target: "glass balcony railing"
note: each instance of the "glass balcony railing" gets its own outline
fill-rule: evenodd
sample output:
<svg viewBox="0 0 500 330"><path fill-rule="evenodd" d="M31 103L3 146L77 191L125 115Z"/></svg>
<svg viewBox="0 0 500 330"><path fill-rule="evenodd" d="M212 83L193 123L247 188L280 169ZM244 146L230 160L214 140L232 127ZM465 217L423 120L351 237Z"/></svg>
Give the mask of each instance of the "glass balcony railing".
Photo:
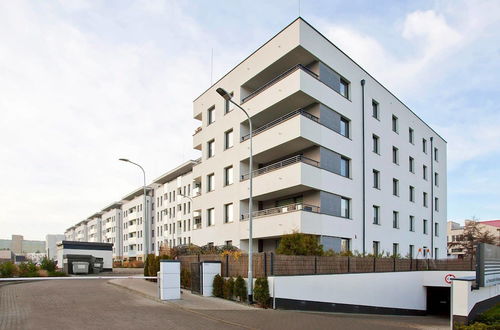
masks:
<svg viewBox="0 0 500 330"><path fill-rule="evenodd" d="M252 212L253 218L256 218L281 214L299 211L303 211L317 213L321 212L319 206L310 205L301 203L296 203L262 210ZM250 214L241 214L241 220L248 220Z"/></svg>
<svg viewBox="0 0 500 330"><path fill-rule="evenodd" d="M289 166L300 162L308 164L317 167L321 166L319 162L301 155L297 155L287 159L277 162L259 169L252 171L252 176L255 177L277 170L281 168ZM249 179L249 173L241 175L240 181L244 181Z"/></svg>

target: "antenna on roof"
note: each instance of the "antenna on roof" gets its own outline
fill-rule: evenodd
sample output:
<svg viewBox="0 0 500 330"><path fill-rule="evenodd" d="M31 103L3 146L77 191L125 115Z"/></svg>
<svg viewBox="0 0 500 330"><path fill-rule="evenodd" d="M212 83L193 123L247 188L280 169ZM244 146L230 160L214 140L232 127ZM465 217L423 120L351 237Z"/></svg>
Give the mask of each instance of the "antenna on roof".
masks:
<svg viewBox="0 0 500 330"><path fill-rule="evenodd" d="M298 17L302 16L301 15L301 0L298 0Z"/></svg>
<svg viewBox="0 0 500 330"><path fill-rule="evenodd" d="M210 79L210 87L213 83L213 47L211 50L211 64Z"/></svg>

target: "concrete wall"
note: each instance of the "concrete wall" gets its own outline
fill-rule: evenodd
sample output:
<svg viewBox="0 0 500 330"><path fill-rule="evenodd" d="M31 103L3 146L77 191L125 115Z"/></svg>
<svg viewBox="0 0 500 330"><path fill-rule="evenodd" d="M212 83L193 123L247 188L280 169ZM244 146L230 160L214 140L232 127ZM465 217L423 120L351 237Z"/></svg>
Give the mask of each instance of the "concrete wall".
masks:
<svg viewBox="0 0 500 330"><path fill-rule="evenodd" d="M500 284L495 285L472 290L473 281L471 281L458 279L453 281L452 290L452 324L459 323L467 323L473 319L474 317L492 307L496 304L500 302Z"/></svg>

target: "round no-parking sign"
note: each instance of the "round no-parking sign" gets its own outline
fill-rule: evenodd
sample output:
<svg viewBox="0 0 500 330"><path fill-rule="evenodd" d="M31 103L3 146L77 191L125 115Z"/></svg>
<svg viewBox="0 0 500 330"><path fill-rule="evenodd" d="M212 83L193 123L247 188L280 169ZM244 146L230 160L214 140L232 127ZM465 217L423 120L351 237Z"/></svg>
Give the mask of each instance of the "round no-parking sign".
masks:
<svg viewBox="0 0 500 330"><path fill-rule="evenodd" d="M446 274L444 280L445 278L445 282L448 284L451 284L452 280L456 277L455 276L454 274Z"/></svg>

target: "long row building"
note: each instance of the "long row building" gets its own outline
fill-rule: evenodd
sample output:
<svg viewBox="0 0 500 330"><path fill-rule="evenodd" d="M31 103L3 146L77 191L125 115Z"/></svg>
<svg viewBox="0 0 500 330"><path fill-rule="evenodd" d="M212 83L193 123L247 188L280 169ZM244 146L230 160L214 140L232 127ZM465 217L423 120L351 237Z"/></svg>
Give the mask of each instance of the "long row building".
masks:
<svg viewBox="0 0 500 330"><path fill-rule="evenodd" d="M316 235L325 248L341 252L347 250L378 254L384 252L405 256L437 258L446 256L446 218L447 208L446 141L373 77L303 19L298 18L244 60L194 100L193 118L201 124L193 136L193 148L201 154L197 161L189 161L166 173L148 185L145 198L141 187L67 230L66 237L71 240L112 242L116 259L142 259L146 253L157 253L162 246L195 245L232 245L247 250L249 242L248 221L250 211L254 217L253 236L254 251L274 251L282 235L295 231ZM244 108L251 118L253 151L253 208L249 211L250 123L240 107ZM217 88L224 88L238 106L218 95Z"/></svg>

